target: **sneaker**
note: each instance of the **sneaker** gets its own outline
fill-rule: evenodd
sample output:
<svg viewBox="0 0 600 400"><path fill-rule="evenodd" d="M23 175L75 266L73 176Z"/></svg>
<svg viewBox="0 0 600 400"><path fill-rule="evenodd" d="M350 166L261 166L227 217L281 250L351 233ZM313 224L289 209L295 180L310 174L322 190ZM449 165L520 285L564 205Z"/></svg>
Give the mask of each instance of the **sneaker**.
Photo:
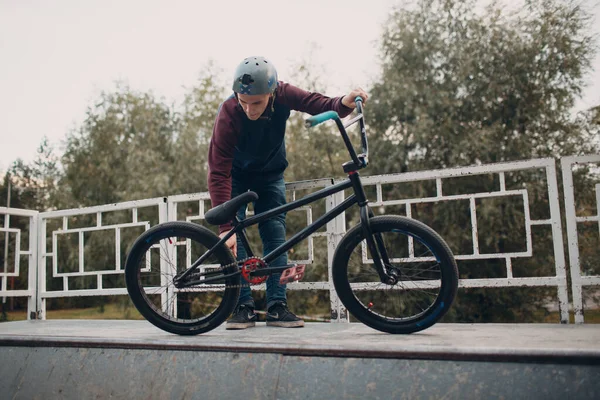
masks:
<svg viewBox="0 0 600 400"><path fill-rule="evenodd" d="M304 321L288 310L286 302L278 302L271 306L268 310L266 317L266 325L268 326L285 327L289 328L294 327L304 327Z"/></svg>
<svg viewBox="0 0 600 400"><path fill-rule="evenodd" d="M246 305L239 305L235 310L232 316L226 323L226 330L240 329L244 329L255 326L257 320L257 316L254 311L253 307Z"/></svg>

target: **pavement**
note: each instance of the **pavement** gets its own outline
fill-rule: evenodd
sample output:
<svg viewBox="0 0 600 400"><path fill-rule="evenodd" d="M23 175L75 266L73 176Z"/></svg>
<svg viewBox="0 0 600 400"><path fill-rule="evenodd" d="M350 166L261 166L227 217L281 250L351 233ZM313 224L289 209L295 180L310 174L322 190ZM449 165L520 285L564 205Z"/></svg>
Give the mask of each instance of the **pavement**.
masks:
<svg viewBox="0 0 600 400"><path fill-rule="evenodd" d="M179 336L162 331L145 321L119 320L40 320L0 323L0 346L111 348L232 352L239 353L274 353L288 355L372 358L419 359L470 361L547 362L585 364L600 364L600 325L520 324L437 324L427 330L407 335L393 335L377 331L359 323L307 323L304 328L283 328L267 327L264 322L259 322L256 327L237 331L226 330L224 325L210 332L195 336Z"/></svg>

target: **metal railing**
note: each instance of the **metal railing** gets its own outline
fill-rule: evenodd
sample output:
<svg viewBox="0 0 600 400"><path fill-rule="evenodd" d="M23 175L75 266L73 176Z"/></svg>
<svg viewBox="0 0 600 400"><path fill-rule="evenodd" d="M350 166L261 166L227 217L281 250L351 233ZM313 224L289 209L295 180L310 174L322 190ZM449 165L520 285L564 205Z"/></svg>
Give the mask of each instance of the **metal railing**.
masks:
<svg viewBox="0 0 600 400"><path fill-rule="evenodd" d="M594 187L596 203L596 215L580 216L577 215L573 180L573 167L576 165L588 165L594 163L600 163L600 155L593 155L582 157L566 157L561 159L561 166L563 178L565 206L565 212L567 231L569 257L573 302L573 308L575 316L575 323L584 323L583 308L583 286L600 286L600 275L594 274L586 275L582 275L581 261L579 247L579 242L578 225L593 223L598 226L598 232L600 232L600 183L595 183ZM600 259L596 259L592 261L600 266Z"/></svg>
<svg viewBox="0 0 600 400"><path fill-rule="evenodd" d="M557 291L558 307L561 323L569 323L568 287L559 201L559 193L554 159L538 159L534 160L459 168L362 177L363 185L374 194L369 196L373 208L403 207L406 217L412 217L417 205L462 202L468 205L469 223L459 228L470 230L471 244L469 250L452 248L458 261L481 260L501 260L504 265L504 277L460 279L460 288L538 287L554 287ZM14 237L15 247L14 267L0 272L1 286L0 295L4 297L28 297L28 318L46 319L46 299L85 296L127 295L122 278L125 252L123 235L131 239L157 223L184 219L203 224L205 211L210 207L209 193L195 193L85 208L38 213L33 211L0 207L0 216L4 214L4 226L0 231ZM507 198L522 204L522 249L507 251L490 251L482 246L480 236L481 222L478 218L478 204L489 199ZM565 185L566 215L574 309L577 323L583 323L581 296L582 285L600 285L600 276L581 276L578 261L576 224L583 222L600 224L598 216L576 217L569 167L578 162L592 163L600 161L600 156L570 157L562 159L563 180ZM341 215L329 223L325 231L315 233L308 238L306 254L294 254L289 258L297 263L315 264L315 239L321 237L326 239L327 265L319 266L327 269L327 280L311 282L295 282L288 285L288 290L329 290L332 322L347 321L348 317L333 288L331 269L334 250L346 231L347 215ZM513 266L515 260L532 257L537 253L532 238L533 230L545 228L551 230L554 265L552 274L543 276L514 277ZM506 173L537 171L544 175L546 183L547 210L542 213L536 208L536 215L545 214L548 218L532 217L528 187L507 188ZM434 184L433 193L417 198L389 198L387 187L412 182ZM495 186L484 192L470 193L452 193L452 179L468 177L487 179L491 176ZM286 184L288 195L293 200L299 193L319 189L336 183L332 178ZM28 290L8 290L7 278L20 274L19 261L28 258ZM101 253L107 258L101 265L87 255L93 253L93 235L104 235L105 240L114 244ZM11 227L10 215L26 216L29 220L27 248L22 249L20 229ZM325 211L344 201L344 193L338 193L325 199ZM306 206L294 212L305 213L306 224L313 222L313 208ZM600 199L600 183L596 187L597 198ZM258 285L254 290L263 290L265 285ZM78 280L86 280L85 285L77 284Z"/></svg>
<svg viewBox="0 0 600 400"><path fill-rule="evenodd" d="M45 212L38 215L39 227L38 280L38 318L46 319L46 299L53 298L83 296L126 295L127 291L124 286L113 288L104 288L104 280L106 276L115 275L122 275L124 270L120 236L123 230L138 227L147 230L153 225L147 220L138 218L139 209L156 208L156 223L168 222L165 198L155 198L93 207ZM114 236L114 264L108 264L100 269L92 270L86 269L85 248L85 233L107 232ZM61 264L59 260L59 246L61 241L75 234L78 252L75 263L76 269L69 271L61 270ZM72 278L91 277L96 281L96 288L76 289L70 289ZM92 225L75 227L70 225L70 217L94 216L95 220ZM129 219L116 224L107 220L103 216L120 211L128 211ZM62 290L48 288L48 279L57 279L62 280ZM53 230L47 227L54 222L56 226ZM48 277L48 269L52 270ZM47 268L49 262L51 268Z"/></svg>
<svg viewBox="0 0 600 400"><path fill-rule="evenodd" d="M0 273L0 295L4 304L9 297L28 297L28 319L36 318L37 279L37 271L36 264L38 249L38 212L29 210L0 207L0 215L4 215L4 223L0 230L3 234L5 247L4 248L3 267ZM26 280L26 289L15 290L8 288L8 282L9 278L14 279L20 278ZM15 228L11 228L11 217L23 217L27 218L27 226L25 230ZM11 266L8 262L10 250L9 244L11 240L10 236L14 236L13 243L14 241L13 261ZM25 261L27 266L27 277L22 277L22 261ZM22 236L28 237L24 250L21 240Z"/></svg>
<svg viewBox="0 0 600 400"><path fill-rule="evenodd" d="M469 206L472 249L468 252L462 252L452 249L457 260L482 260L499 259L504 261L506 278L461 279L458 287L469 288L528 287L532 286L557 288L558 306L562 323L568 323L568 294L559 202L559 197L554 158L533 160L431 171L412 172L403 174L368 177L363 179L363 184L376 186L377 198L369 203L373 206L405 205L407 217L412 217L412 209L414 205L428 203L468 201ZM512 196L521 197L523 204L523 210L525 234L525 251L499 252L482 252L480 248L479 227L477 216L477 200ZM532 236L532 227L545 225L551 227L555 263L554 270L555 274L551 276L517 277L513 275L513 261L518 258L531 257L533 253ZM549 219L531 219L529 198L527 189L507 189L505 173L529 170L542 170L546 177L549 206ZM382 185L405 182L420 182L428 180L435 180L435 195L430 197L407 199L383 199ZM446 195L443 190L445 182L452 178L492 175L497 175L497 187L487 192Z"/></svg>

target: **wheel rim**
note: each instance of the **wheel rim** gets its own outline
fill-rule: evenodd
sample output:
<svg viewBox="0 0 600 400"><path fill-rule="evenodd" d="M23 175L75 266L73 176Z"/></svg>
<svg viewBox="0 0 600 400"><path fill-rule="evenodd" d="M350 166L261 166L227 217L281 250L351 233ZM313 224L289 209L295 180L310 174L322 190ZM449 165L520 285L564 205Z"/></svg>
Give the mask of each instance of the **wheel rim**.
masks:
<svg viewBox="0 0 600 400"><path fill-rule="evenodd" d="M390 260L389 268L397 274L398 282L394 285L383 284L380 279L375 269L372 257L364 240L358 243L351 252L346 271L349 285L354 297L367 311L368 317L396 324L406 324L423 319L428 314L435 314L438 308L434 308L442 290L442 269L439 260L431 249L418 237L403 230L395 229L380 233Z"/></svg>
<svg viewBox="0 0 600 400"><path fill-rule="evenodd" d="M199 285L195 287L178 289L173 285L173 277L191 266L190 265L208 249L195 239L193 234L182 232L177 232L177 236L169 236L153 237L139 257L135 266L139 291L144 302L153 312L157 316L165 320L180 324L192 324L199 323L208 319L223 305L226 289L225 284L215 284ZM199 271L220 268L221 263L213 256L200 265Z"/></svg>

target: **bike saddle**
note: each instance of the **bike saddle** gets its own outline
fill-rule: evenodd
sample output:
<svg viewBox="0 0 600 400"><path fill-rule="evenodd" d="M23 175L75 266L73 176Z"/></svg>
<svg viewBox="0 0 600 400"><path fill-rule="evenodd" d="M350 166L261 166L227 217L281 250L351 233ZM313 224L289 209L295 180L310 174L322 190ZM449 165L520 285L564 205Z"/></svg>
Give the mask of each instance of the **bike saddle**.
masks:
<svg viewBox="0 0 600 400"><path fill-rule="evenodd" d="M216 225L221 225L232 221L236 213L240 207L258 199L258 195L255 192L249 191L239 195L232 199L218 206L211 209L205 213L205 219L209 224Z"/></svg>

